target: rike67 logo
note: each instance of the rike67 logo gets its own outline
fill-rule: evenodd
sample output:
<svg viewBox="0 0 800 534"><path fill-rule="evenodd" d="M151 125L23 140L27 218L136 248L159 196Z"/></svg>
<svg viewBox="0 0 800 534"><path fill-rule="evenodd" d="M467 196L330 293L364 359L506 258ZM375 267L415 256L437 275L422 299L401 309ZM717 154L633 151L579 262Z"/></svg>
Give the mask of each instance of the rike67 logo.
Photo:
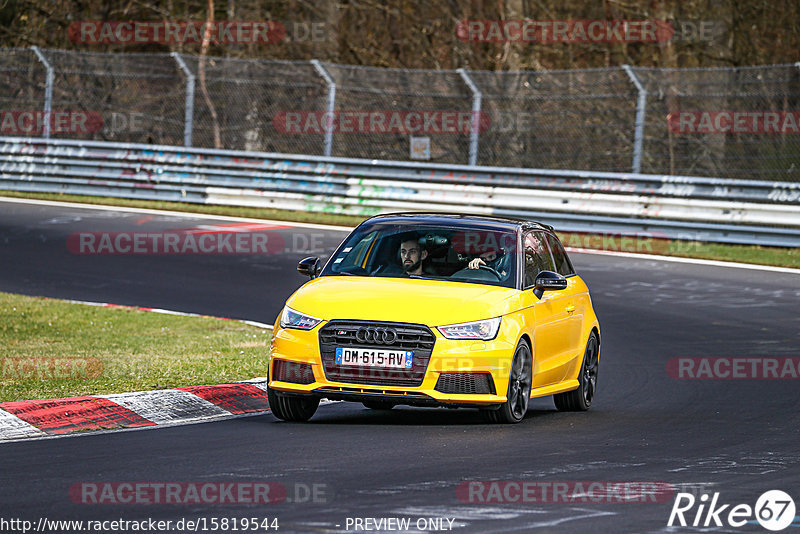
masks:
<svg viewBox="0 0 800 534"><path fill-rule="evenodd" d="M691 493L677 493L668 521L668 526L723 527L725 522L728 527L738 528L748 524L758 524L769 531L779 531L783 530L792 524L795 518L796 509L795 504L791 496L781 490L770 490L760 496L753 507L747 504L720 504L720 492L715 492L709 501L709 495L703 493L698 500Z"/></svg>

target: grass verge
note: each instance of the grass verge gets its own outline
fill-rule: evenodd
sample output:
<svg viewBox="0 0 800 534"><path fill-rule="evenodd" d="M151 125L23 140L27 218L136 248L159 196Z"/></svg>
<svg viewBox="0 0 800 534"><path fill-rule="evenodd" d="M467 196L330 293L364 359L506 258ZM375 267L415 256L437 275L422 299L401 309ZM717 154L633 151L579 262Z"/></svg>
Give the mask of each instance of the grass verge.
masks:
<svg viewBox="0 0 800 534"><path fill-rule="evenodd" d="M800 249L749 245L740 245L656 239L647 236L628 238L610 235L558 233L566 246L595 249L727 261L786 267L800 268ZM175 202L149 201L75 195L0 191L0 196L131 207L168 210L195 213L335 225L353 227L363 221L364 217L318 212L308 212L228 206L200 205Z"/></svg>
<svg viewBox="0 0 800 534"><path fill-rule="evenodd" d="M116 393L245 380L264 375L271 332L235 321L168 315L128 309L98 307L56 300L0 293L0 402Z"/></svg>

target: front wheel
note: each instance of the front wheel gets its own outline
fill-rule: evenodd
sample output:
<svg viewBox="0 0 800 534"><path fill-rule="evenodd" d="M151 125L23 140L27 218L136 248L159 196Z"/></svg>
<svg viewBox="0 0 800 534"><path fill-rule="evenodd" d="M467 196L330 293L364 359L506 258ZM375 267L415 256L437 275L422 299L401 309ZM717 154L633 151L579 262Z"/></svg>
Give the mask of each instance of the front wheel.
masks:
<svg viewBox="0 0 800 534"><path fill-rule="evenodd" d="M585 411L589 409L595 396L599 366L599 344L596 333L592 332L587 342L579 379L579 387L575 390L554 395L554 402L557 409L561 411Z"/></svg>
<svg viewBox="0 0 800 534"><path fill-rule="evenodd" d="M532 383L532 364L531 349L525 341L520 341L516 349L512 362L507 393L507 401L495 410L483 410L482 412L487 421L494 423L518 423L522 421L527 411L530 398Z"/></svg>
<svg viewBox="0 0 800 534"><path fill-rule="evenodd" d="M320 398L314 397L290 396L274 390L268 387L268 399L271 411L277 417L285 421L302 422L308 421L312 417L316 411L320 402Z"/></svg>

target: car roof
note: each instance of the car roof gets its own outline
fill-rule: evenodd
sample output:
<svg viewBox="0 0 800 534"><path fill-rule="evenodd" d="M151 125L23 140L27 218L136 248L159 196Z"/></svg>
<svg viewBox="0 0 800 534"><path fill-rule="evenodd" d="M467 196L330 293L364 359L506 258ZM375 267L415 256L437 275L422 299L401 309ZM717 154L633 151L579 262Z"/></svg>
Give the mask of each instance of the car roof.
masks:
<svg viewBox="0 0 800 534"><path fill-rule="evenodd" d="M389 223L422 224L445 224L455 226L468 226L476 224L483 226L493 227L499 230L538 229L553 231L553 227L538 222L510 217L499 217L484 215L471 215L440 212L399 212L374 216L362 223L384 222Z"/></svg>

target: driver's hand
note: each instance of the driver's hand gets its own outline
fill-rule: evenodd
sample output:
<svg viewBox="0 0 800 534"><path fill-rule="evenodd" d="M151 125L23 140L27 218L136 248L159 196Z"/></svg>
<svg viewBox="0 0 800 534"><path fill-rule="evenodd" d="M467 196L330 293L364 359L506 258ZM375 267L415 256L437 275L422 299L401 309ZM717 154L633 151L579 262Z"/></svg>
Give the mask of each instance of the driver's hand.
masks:
<svg viewBox="0 0 800 534"><path fill-rule="evenodd" d="M469 262L468 267L470 269L479 269L481 265L485 265L485 262L480 258L475 258Z"/></svg>

